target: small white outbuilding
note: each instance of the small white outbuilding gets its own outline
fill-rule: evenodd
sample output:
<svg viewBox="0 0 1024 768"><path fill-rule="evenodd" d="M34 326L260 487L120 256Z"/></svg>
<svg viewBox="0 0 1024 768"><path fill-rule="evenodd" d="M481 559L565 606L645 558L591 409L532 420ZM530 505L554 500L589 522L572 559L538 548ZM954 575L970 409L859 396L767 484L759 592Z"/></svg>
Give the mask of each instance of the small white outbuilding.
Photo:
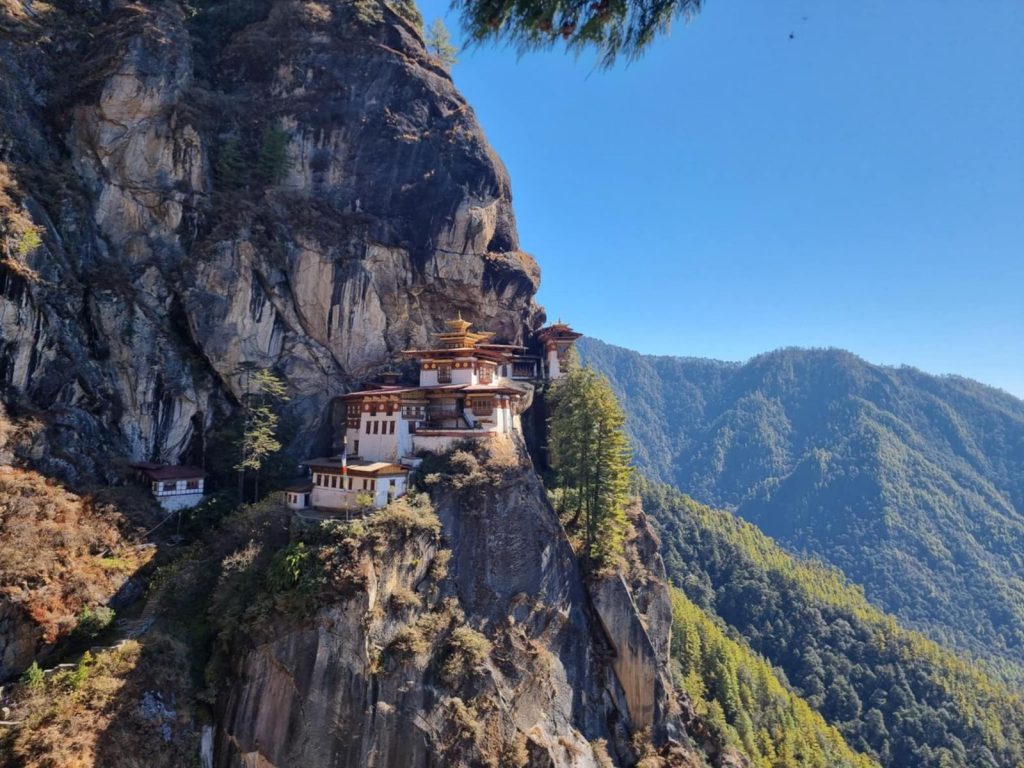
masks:
<svg viewBox="0 0 1024 768"><path fill-rule="evenodd" d="M153 495L162 508L170 512L196 506L203 499L205 479L207 475L205 471L197 467L182 465L167 465L144 462L140 462L131 465L143 481L147 482Z"/></svg>

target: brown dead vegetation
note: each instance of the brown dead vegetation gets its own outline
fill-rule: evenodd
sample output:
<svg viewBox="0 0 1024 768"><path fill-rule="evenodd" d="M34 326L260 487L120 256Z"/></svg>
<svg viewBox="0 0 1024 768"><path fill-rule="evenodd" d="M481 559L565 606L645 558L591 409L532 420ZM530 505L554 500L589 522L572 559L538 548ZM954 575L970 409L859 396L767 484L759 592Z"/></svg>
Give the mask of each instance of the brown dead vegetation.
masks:
<svg viewBox="0 0 1024 768"><path fill-rule="evenodd" d="M152 549L134 546L125 537L126 521L117 508L108 504L96 504L66 490L33 471L4 466L0 470L0 600L18 606L39 626L43 643L52 643L73 630L80 611L107 602L129 575L145 564L152 555Z"/></svg>
<svg viewBox="0 0 1024 768"><path fill-rule="evenodd" d="M129 641L115 649L86 655L75 668L52 676L33 688L22 685L17 709L25 720L8 747L10 754L6 757L0 747L0 757L24 768L86 768L99 765L115 768L169 768L193 764L198 753L198 739L194 724L195 712L188 706L187 649L178 640L153 632L143 642Z"/></svg>

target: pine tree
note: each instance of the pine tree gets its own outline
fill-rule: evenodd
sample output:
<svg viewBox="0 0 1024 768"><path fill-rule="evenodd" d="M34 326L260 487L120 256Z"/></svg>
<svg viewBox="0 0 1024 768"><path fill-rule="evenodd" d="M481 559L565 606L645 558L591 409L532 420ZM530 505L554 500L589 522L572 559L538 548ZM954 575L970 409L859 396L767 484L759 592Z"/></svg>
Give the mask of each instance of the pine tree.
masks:
<svg viewBox="0 0 1024 768"><path fill-rule="evenodd" d="M246 420L240 443L241 458L236 468L239 473L239 499L244 502L244 484L247 471L254 472L254 500L259 500L259 484L260 472L267 458L278 452L282 447L277 438L278 416L271 404L286 400L286 386L280 379L268 370L258 370L249 377L246 385L247 391L243 398Z"/></svg>
<svg viewBox="0 0 1024 768"><path fill-rule="evenodd" d="M441 18L435 18L426 32L425 41L427 49L446 69L450 69L457 61L456 53L457 49L451 42L450 34Z"/></svg>
<svg viewBox="0 0 1024 768"><path fill-rule="evenodd" d="M589 563L599 571L612 566L620 554L628 527L625 509L628 500L631 471L629 443L624 430L625 416L607 380L588 368L576 368L555 386L548 444L550 460L560 492L560 512L567 517L566 527L572 532L583 526L583 548Z"/></svg>

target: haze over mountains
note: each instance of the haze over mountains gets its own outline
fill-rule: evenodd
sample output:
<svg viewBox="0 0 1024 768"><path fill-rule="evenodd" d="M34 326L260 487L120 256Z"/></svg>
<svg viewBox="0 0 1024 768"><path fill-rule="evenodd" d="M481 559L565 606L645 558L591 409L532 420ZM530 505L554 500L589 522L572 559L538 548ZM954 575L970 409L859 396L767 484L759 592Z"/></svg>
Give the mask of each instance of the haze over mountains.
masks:
<svg viewBox="0 0 1024 768"><path fill-rule="evenodd" d="M648 356L585 338L580 344L581 358L606 374L623 398L641 472L654 479L671 483L699 501L736 512L793 551L811 554L836 566L863 588L871 601L934 638L992 661L1007 677L1019 679L1024 658L1024 402L998 390L958 377L935 377L914 369L874 366L845 351L786 349L764 354L742 364L699 359Z"/></svg>

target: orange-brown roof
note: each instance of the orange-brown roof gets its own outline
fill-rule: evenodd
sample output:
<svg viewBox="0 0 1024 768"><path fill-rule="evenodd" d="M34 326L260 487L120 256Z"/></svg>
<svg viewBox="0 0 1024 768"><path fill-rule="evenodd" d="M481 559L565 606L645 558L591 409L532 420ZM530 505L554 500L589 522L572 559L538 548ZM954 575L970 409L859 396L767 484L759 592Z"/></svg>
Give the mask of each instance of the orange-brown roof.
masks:
<svg viewBox="0 0 1024 768"><path fill-rule="evenodd" d="M536 332L537 338L542 341L552 337L557 338L574 340L582 337L583 334L575 331L567 324L561 322L557 322L541 329Z"/></svg>

